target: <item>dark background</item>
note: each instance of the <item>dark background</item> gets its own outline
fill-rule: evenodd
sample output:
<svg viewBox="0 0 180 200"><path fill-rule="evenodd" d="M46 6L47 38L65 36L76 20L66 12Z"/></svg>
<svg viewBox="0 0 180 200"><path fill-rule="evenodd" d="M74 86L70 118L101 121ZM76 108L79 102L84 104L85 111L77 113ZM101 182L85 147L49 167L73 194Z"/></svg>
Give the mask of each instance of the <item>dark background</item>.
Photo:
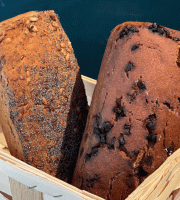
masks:
<svg viewBox="0 0 180 200"><path fill-rule="evenodd" d="M180 1L176 0L121 0L117 1L99 0L0 0L0 21L2 21L20 14L30 11L36 10L40 11L45 10L54 10L60 17L61 23L66 33L70 39L75 52L75 55L79 64L81 73L86 76L97 79L102 59L108 38L112 29L117 25L126 21L132 21L155 22L159 24L173 29L180 30Z"/></svg>

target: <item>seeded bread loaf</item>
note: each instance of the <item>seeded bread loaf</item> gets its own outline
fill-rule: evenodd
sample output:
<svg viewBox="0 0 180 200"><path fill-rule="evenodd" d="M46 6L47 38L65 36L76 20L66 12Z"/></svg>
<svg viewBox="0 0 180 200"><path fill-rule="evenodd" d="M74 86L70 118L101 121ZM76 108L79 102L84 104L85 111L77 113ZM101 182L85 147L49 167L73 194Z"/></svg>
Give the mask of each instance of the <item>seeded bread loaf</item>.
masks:
<svg viewBox="0 0 180 200"><path fill-rule="evenodd" d="M72 46L60 23L59 18L53 11L45 11L43 12L29 12L15 17L0 23L0 122L11 154L33 166L61 179L65 181L71 181L78 153L80 143L86 122L87 112L87 101L83 84Z"/></svg>
<svg viewBox="0 0 180 200"><path fill-rule="evenodd" d="M112 31L106 47L93 97L87 120L86 126L81 145L77 163L73 177L72 184L77 187L95 194L109 200L114 200L125 199L145 178L156 170L166 159L171 154L180 147L180 57L180 32L153 23L137 22L127 22L119 25Z"/></svg>

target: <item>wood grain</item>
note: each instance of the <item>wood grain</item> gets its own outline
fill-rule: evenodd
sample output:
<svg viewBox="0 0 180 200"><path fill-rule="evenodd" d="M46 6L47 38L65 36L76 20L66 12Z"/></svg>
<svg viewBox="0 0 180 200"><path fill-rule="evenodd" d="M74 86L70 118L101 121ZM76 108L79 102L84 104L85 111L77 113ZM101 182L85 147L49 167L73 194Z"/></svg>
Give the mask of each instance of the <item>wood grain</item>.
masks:
<svg viewBox="0 0 180 200"><path fill-rule="evenodd" d="M25 185L11 178L9 178L9 180L11 187L11 191L13 200L43 200L43 194L41 192L37 191L36 190L32 188L30 189Z"/></svg>

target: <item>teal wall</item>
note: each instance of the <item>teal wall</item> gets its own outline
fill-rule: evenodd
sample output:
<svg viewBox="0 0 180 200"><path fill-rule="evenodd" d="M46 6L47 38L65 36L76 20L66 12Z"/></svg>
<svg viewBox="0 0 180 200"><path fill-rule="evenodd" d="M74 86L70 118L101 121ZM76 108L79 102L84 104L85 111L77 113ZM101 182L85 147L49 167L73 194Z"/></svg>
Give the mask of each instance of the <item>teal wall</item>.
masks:
<svg viewBox="0 0 180 200"><path fill-rule="evenodd" d="M112 29L117 25L126 21L133 21L156 22L159 24L173 29L180 30L180 1L176 0L167 1L163 0L122 0L118 1L98 0L0 0L0 21L4 20L29 11L36 10L42 11L43 10L49 10L53 9L60 17L61 22L64 29L71 41L81 70L80 70L82 74L95 79L97 78L106 45L106 43Z"/></svg>

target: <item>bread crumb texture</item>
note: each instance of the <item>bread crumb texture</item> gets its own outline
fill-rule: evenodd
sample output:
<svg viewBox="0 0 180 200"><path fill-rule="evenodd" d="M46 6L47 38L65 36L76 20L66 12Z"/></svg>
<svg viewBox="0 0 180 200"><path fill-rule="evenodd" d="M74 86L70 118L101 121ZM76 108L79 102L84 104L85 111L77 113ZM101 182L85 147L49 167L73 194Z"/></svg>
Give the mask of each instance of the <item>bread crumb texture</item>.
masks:
<svg viewBox="0 0 180 200"><path fill-rule="evenodd" d="M8 144L9 149L12 155L26 162L31 165L63 180L68 181L72 178L72 175L76 161L79 147L87 116L87 102L83 82L82 82L78 64L70 41L62 27L58 15L51 11L36 12L32 11L7 20L0 23L0 116L0 122Z"/></svg>
<svg viewBox="0 0 180 200"><path fill-rule="evenodd" d="M180 147L180 87L178 87L180 79L180 45L179 40L180 36L180 32L159 25L155 23L135 22L126 22L115 27L111 33L106 48L91 105L76 167L72 182L77 187L100 196L108 200L123 200L149 175L155 171L172 153Z"/></svg>

